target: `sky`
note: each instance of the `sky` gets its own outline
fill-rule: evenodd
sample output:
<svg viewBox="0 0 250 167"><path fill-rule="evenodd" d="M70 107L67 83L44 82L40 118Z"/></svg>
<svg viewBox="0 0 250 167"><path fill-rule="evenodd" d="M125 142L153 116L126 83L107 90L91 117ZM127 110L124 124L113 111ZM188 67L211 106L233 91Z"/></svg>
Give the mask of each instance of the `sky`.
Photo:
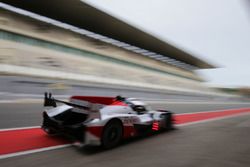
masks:
<svg viewBox="0 0 250 167"><path fill-rule="evenodd" d="M247 0L160 0L85 0L85 1L106 12L136 27L184 50L220 68L205 70L196 71L206 79L208 85L213 86L229 87L250 86L250 4L247 9Z"/></svg>

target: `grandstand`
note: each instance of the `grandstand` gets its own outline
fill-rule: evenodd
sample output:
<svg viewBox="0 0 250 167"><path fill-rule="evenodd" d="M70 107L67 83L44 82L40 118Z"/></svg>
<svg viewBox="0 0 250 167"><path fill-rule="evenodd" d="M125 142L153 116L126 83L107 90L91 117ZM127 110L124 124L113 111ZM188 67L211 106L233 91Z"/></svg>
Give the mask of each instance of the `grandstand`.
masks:
<svg viewBox="0 0 250 167"><path fill-rule="evenodd" d="M214 66L187 53L177 48L135 28L100 11L82 2L81 4L83 8L88 9L85 15L89 12L98 13L88 17L98 18L100 14L109 22L110 30L114 33L108 33L94 28L96 23L75 24L80 21L72 22L70 26L68 20L75 20L72 15L65 20L57 19L62 22L42 17L36 14L25 11L19 10L11 6L1 3L0 7L0 72L6 73L45 77L75 80L87 82L93 82L135 87L151 88L161 90L172 90L180 92L187 92L203 94L216 94L216 92L203 84L203 79L195 73L195 69L208 68L214 68ZM10 0L5 2L29 10L43 15L43 10L39 12L34 4L30 1L25 3L31 3L26 6L21 3L14 3ZM123 29L129 29L130 34L120 35L116 27L111 26L116 20L118 27L121 25ZM56 12L52 13L49 11L47 17L56 16ZM47 5L42 1L35 1L40 5ZM68 5L73 5L77 1L73 0ZM59 11L65 9L65 5L62 5ZM52 2L49 7L53 7L56 1ZM139 37L134 37L136 32ZM142 41L137 40L141 37Z"/></svg>

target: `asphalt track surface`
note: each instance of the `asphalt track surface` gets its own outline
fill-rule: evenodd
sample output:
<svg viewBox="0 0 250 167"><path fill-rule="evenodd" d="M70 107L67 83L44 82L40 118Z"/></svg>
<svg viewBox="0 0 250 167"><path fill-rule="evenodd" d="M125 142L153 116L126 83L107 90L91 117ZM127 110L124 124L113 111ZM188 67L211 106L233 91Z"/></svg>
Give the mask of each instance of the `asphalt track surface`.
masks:
<svg viewBox="0 0 250 167"><path fill-rule="evenodd" d="M114 149L106 151L101 150L98 148L84 149L76 147L71 147L31 154L4 159L0 160L1 166L11 167L20 166L71 166L75 167L82 166L88 166L92 167L99 166L109 166L113 167L120 166L171 166L191 166L208 166L219 167L224 166L229 167L234 166L249 167L250 161L250 141L249 143L250 114L241 116L203 123L180 127L176 130L159 134L145 138L134 139L125 142L120 146Z"/></svg>
<svg viewBox="0 0 250 167"><path fill-rule="evenodd" d="M141 166L145 167L150 166L188 166L193 167L198 166L205 167L209 166L218 167L224 166L228 167L233 166L250 166L250 114L245 114L228 118L189 125L184 125L177 128L177 130L162 133L147 137L133 139L125 141L118 147L114 149L106 151L96 148L80 148L75 146L47 151L2 159L0 159L0 166L8 167L21 166L71 166L75 167L82 166L88 166L92 167L97 166L109 167L124 166ZM36 87L31 88L35 91L28 92L25 90L13 89L12 92L18 96L1 97L0 110L0 129L36 126L41 125L42 101L33 101L25 100L21 102L12 101L4 102L6 97L8 100L20 98L17 94L26 93L30 94L32 93L39 94L41 90ZM169 97L174 95L167 96L163 95L160 100L152 100L148 102L153 108L158 109L162 108L170 110L177 114L230 109L245 108L250 108L250 103L238 101L213 100L209 99L200 101L186 98L182 98L178 95L173 101L169 100ZM6 88L2 88L4 92L9 91L8 85ZM149 93L147 92L141 95L142 97ZM38 95L36 98L40 98Z"/></svg>

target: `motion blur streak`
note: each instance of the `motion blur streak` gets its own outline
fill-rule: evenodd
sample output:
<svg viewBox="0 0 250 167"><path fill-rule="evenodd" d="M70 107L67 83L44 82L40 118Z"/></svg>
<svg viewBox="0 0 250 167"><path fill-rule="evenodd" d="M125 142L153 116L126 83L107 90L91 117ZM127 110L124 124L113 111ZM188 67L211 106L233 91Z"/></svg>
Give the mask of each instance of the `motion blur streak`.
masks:
<svg viewBox="0 0 250 167"><path fill-rule="evenodd" d="M0 131L0 139L1 137L0 146L1 150L0 151L0 158L5 155L8 154L19 152L44 148L69 144L70 142L61 138L55 137L50 137L43 132L44 131L39 128L30 128L32 129L10 130L4 131ZM217 111L189 113L179 114L175 115L174 119L176 124L182 124L212 119L221 118L228 116L231 116L244 113L250 113L250 108L239 108L241 109L221 110Z"/></svg>

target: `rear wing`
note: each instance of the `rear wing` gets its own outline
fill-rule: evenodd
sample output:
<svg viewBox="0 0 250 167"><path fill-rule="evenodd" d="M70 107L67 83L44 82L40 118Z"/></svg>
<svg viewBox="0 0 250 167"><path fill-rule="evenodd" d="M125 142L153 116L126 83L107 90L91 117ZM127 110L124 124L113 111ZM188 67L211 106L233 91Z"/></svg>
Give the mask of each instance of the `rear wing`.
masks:
<svg viewBox="0 0 250 167"><path fill-rule="evenodd" d="M60 103L68 105L73 107L72 111L82 113L88 114L89 115L88 118L89 119L101 118L100 112L99 112L103 105L89 102L87 101L81 101L75 100L71 98L70 101L70 102L60 100L53 98L51 93L49 93L45 92L44 97L44 107L48 106L51 107L57 107L57 103Z"/></svg>
<svg viewBox="0 0 250 167"><path fill-rule="evenodd" d="M46 106L57 107L57 103L61 103L74 107L86 110L90 110L91 108L87 106L83 105L70 102L68 102L60 100L53 98L51 93L49 93L45 92L44 97L44 107Z"/></svg>

